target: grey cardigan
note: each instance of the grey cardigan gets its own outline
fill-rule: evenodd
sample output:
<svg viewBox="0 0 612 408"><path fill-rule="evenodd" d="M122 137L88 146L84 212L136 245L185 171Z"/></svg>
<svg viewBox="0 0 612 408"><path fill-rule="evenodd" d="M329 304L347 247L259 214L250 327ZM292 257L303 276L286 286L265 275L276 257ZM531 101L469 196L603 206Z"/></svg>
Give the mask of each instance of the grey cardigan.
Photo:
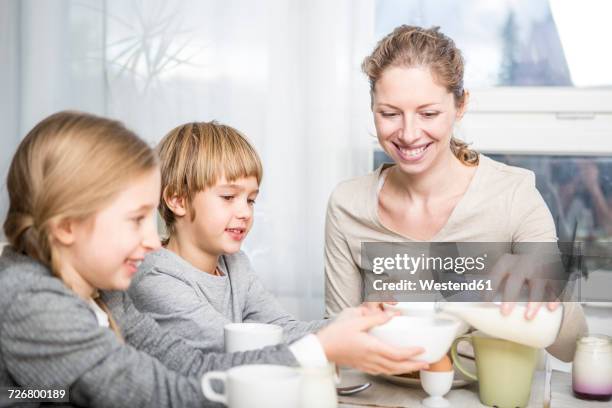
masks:
<svg viewBox="0 0 612 408"><path fill-rule="evenodd" d="M100 326L92 308L72 292L43 265L6 247L0 259L0 386L69 386L71 405L99 407L201 407L214 405L203 397L200 386L200 377L208 370L222 370L245 363L261 363L298 365L286 344L243 353L225 354L206 353L185 343L185 341L162 329L150 318L137 311L127 294L122 292L108 292L102 294L121 330L125 340L124 345L110 329ZM15 402L0 399L0 407Z"/></svg>
<svg viewBox="0 0 612 408"><path fill-rule="evenodd" d="M147 254L129 288L129 295L138 310L149 315L163 328L171 331L196 347L215 352L224 351L224 326L229 323L254 322L277 324L283 328L286 342L290 343L329 324L331 320L300 321L285 311L277 299L266 290L254 271L248 258L243 252L221 256L219 266L224 276L214 276L198 269L176 254L164 248Z"/></svg>

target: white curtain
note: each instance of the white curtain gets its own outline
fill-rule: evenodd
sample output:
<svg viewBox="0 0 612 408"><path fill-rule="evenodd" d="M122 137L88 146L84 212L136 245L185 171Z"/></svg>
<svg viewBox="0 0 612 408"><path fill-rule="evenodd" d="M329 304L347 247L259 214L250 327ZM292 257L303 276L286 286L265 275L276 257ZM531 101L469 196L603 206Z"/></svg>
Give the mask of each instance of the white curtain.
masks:
<svg viewBox="0 0 612 408"><path fill-rule="evenodd" d="M1 37L2 79L12 76L10 92L3 94L0 112L3 118L1 169L4 173L17 142L38 120L55 111L70 108L84 110L120 119L154 145L168 130L184 122L216 119L239 129L251 139L263 159L265 175L256 209L254 228L243 246L266 285L291 311L303 319L323 316L323 229L327 199L336 182L371 170L371 120L367 80L360 70L360 62L373 46L375 0L186 0L73 0L22 1L4 0L0 3L2 10L2 32L12 32L12 37ZM6 210L5 190L2 211Z"/></svg>

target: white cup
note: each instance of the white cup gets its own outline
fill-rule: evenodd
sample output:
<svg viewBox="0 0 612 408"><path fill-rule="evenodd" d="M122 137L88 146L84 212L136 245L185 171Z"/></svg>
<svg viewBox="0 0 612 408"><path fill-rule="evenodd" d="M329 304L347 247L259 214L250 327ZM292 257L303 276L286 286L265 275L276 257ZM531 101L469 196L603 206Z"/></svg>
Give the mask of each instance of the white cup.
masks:
<svg viewBox="0 0 612 408"><path fill-rule="evenodd" d="M283 341L283 332L282 327L274 324L256 323L232 323L224 326L225 351L230 353L258 349L268 346L279 344Z"/></svg>
<svg viewBox="0 0 612 408"><path fill-rule="evenodd" d="M202 378L202 389L205 397L212 401L222 403L231 408L298 408L300 404L300 394L301 376L297 369L289 367L276 365L244 365L231 368L227 372L213 371L206 373ZM218 380L224 384L224 393L215 392L211 386L211 380Z"/></svg>

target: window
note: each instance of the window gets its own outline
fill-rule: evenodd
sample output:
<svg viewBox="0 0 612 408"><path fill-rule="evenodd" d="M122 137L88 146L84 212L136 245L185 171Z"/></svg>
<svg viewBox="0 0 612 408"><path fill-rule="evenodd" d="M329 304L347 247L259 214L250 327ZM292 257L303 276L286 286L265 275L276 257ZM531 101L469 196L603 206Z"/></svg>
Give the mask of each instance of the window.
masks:
<svg viewBox="0 0 612 408"><path fill-rule="evenodd" d="M471 143L480 151L506 153L582 154L587 155L612 154L612 54L606 52L612 33L612 27L607 20L612 13L612 3L598 0L583 0L576 2L557 0L469 0L461 2L450 0L377 0L375 32L377 40L400 24L412 24L426 27L440 26L442 31L454 39L466 58L465 85L471 94L467 114L457 130L457 136Z"/></svg>
<svg viewBox="0 0 612 408"><path fill-rule="evenodd" d="M607 48L606 39L612 38L612 28L606 20L612 13L612 6L609 2L588 0L577 2L538 0L471 0L459 2L454 0L378 0L376 11L376 36L380 38L402 23L427 27L440 26L443 32L451 37L462 51L467 62L466 82L470 88L486 88L500 86L514 86L607 87L612 86L612 56L601 51Z"/></svg>

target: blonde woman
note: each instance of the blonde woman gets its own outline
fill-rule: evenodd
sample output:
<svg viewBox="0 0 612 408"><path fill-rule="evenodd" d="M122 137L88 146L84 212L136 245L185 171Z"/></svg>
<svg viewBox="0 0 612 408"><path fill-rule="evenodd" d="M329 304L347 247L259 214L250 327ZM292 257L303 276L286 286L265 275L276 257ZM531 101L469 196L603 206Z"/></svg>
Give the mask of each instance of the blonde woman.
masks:
<svg viewBox="0 0 612 408"><path fill-rule="evenodd" d="M327 314L333 315L343 308L362 303L363 280L360 273L361 259L360 247L362 242L444 241L449 242L505 242L509 245L520 242L556 242L555 228L550 212L535 186L535 174L524 169L504 165L474 151L453 136L454 127L462 119L467 107L469 95L463 84L464 62L461 53L452 40L435 28L400 26L381 40L363 63L362 67L370 82L371 104L378 141L394 163L383 165L370 174L340 183L333 192L329 201L326 224L325 263ZM556 343L549 348L549 352L566 361L573 359L576 337L586 332L585 320L580 305L566 304L563 326ZM526 318L532 318L538 309L536 303L528 311ZM511 262L502 274L513 276ZM508 313L513 305L504 305L504 313Z"/></svg>
<svg viewBox="0 0 612 408"><path fill-rule="evenodd" d="M305 346L298 340L292 349L284 345L244 353L228 354L205 353L162 329L151 319L138 312L125 292L145 254L160 247L155 222L155 211L160 197L160 173L155 154L144 142L118 122L82 113L60 112L45 119L33 128L20 144L10 166L7 182L10 204L4 230L10 244L0 256L0 385L12 387L62 387L69 392L69 403L80 406L109 407L179 406L184 407L208 406L200 388L200 377L208 370L255 362L297 365L297 356ZM355 308L349 311L342 320L328 326L306 342L318 344L329 360L382 372L399 372L417 369L421 366L409 360L419 349L385 349L386 354L376 361L362 355L372 346L366 328L387 321L391 316ZM0 395L0 406L15 403L4 393ZM348 348L345 333L352 333Z"/></svg>

